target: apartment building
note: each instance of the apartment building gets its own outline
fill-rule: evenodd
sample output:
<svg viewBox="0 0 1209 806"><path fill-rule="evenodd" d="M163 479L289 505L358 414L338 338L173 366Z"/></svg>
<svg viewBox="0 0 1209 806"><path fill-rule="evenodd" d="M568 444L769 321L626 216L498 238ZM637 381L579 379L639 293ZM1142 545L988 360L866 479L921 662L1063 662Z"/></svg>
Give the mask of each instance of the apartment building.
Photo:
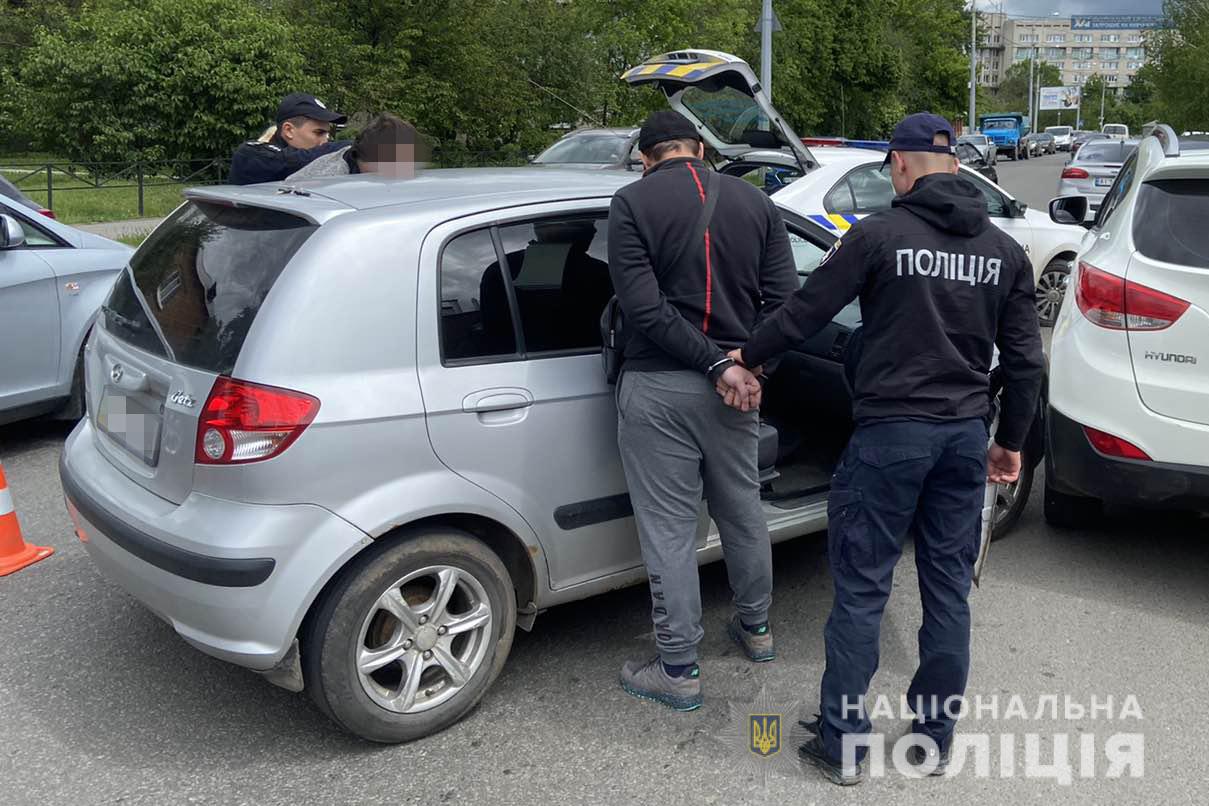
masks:
<svg viewBox="0 0 1209 806"><path fill-rule="evenodd" d="M998 12L979 12L979 22L983 29L982 44L979 48L978 80L982 86L997 87L1012 64L1032 58L1055 65L1061 70L1063 84L1069 86L1083 85L1093 75L1103 76L1109 87L1126 87L1146 60L1145 35L1147 31L1164 26L1164 17L1157 15L1081 15L1068 17L1014 18Z"/></svg>

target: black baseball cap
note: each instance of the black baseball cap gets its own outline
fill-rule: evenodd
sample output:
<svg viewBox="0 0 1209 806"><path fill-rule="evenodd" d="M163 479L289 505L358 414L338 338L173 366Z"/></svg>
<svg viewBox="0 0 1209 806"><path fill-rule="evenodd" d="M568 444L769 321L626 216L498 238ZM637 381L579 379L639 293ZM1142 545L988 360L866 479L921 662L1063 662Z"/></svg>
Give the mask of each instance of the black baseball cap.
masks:
<svg viewBox="0 0 1209 806"><path fill-rule="evenodd" d="M677 139L690 139L696 141L702 141L701 135L694 126L684 115L672 110L662 110L653 113L649 116L640 129L638 144L640 151L646 151L661 142Z"/></svg>
<svg viewBox="0 0 1209 806"><path fill-rule="evenodd" d="M347 122L347 116L327 108L320 100L313 95L299 92L290 94L284 97L279 105L275 120L278 124L295 117L304 117L319 121L342 125Z"/></svg>
<svg viewBox="0 0 1209 806"><path fill-rule="evenodd" d="M889 163L891 151L909 151L948 154L953 155L955 151L956 136L949 122L941 116L926 112L909 115L897 124L893 132L884 164ZM933 141L938 134L945 134L949 145L937 145Z"/></svg>

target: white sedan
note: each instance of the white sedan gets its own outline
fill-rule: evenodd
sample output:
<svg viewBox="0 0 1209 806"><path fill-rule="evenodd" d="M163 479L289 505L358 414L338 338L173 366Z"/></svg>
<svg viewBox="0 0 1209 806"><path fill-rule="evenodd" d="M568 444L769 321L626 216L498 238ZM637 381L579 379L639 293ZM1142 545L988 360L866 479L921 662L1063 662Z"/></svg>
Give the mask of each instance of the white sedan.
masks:
<svg viewBox="0 0 1209 806"><path fill-rule="evenodd" d="M776 194L778 204L799 213L834 233L841 234L866 215L889 209L895 194L887 171L882 168L885 152L865 148L821 147L811 150L819 166L779 189ZM1071 267L1085 231L1082 227L1053 223L1045 212L1031 210L1000 187L977 173L963 166L960 172L984 194L992 222L1019 242L1034 266L1038 315L1044 325L1052 325L1057 316Z"/></svg>

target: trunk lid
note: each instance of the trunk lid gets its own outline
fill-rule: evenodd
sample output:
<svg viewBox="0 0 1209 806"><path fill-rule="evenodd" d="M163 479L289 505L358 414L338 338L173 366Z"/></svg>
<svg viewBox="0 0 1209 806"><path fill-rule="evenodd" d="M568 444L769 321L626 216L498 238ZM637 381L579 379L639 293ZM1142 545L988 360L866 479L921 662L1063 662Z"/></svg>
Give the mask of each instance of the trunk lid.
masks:
<svg viewBox="0 0 1209 806"><path fill-rule="evenodd" d="M671 52L656 56L626 71L621 78L632 86L654 85L665 95L671 107L693 122L707 144L731 162L756 149L775 149L792 156L804 174L818 165L807 147L772 105L750 66L739 57L716 51L694 49Z"/></svg>
<svg viewBox="0 0 1209 806"><path fill-rule="evenodd" d="M1167 308L1178 312L1182 303L1188 305L1170 326L1151 330L1129 329L1131 359L1139 394L1145 406L1156 413L1190 422L1209 424L1209 352L1205 349L1209 342L1209 232L1203 223L1209 219L1209 166L1179 166L1149 179L1141 186L1134 216L1134 252L1127 270L1127 280L1154 290L1176 301L1166 301ZM1132 312L1127 298L1126 313Z"/></svg>
<svg viewBox="0 0 1209 806"><path fill-rule="evenodd" d="M286 211L199 199L188 201L163 223L134 254L102 306L86 358L86 396L89 418L99 434L98 447L111 463L132 480L169 501L181 503L192 489L199 417L217 377L231 373L254 318L288 262L317 227L313 221Z"/></svg>

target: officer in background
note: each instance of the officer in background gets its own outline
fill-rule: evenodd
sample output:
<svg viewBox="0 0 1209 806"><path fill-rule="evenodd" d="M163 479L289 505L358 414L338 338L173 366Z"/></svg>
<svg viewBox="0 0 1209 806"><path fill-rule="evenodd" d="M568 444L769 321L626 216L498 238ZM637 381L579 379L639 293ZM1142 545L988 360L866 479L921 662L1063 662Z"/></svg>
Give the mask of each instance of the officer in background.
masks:
<svg viewBox="0 0 1209 806"><path fill-rule="evenodd" d="M955 723L956 698L964 694L969 668L970 614L967 600L980 539L980 517L986 482L1012 483L1020 472L1020 450L1034 415L1043 375L1043 352L1035 308L1032 266L1019 244L990 223L983 194L958 174L954 132L943 118L922 112L905 118L894 130L887 159L896 195L890 210L866 218L846 233L804 285L732 355L752 368L816 335L850 300L860 297L864 344L855 371L854 407L855 431L836 470L829 499L829 563L835 587L833 608L825 629L826 661L814 738L799 748L799 754L835 783L846 785L861 781L864 747L845 758L843 737L868 733L871 727L863 700L878 664L880 621L906 536L913 535L924 622L918 634L920 662L908 692L919 745L911 748L912 762L937 775L945 771ZM996 344L1005 383L999 425L988 454L989 373Z"/></svg>
<svg viewBox="0 0 1209 806"><path fill-rule="evenodd" d="M270 138L245 142L233 154L229 180L230 184L243 185L283 180L315 159L346 147L347 143L330 143L333 127L346 124L346 116L328 108L315 96L305 93L293 93L282 99L276 115L276 131Z"/></svg>

